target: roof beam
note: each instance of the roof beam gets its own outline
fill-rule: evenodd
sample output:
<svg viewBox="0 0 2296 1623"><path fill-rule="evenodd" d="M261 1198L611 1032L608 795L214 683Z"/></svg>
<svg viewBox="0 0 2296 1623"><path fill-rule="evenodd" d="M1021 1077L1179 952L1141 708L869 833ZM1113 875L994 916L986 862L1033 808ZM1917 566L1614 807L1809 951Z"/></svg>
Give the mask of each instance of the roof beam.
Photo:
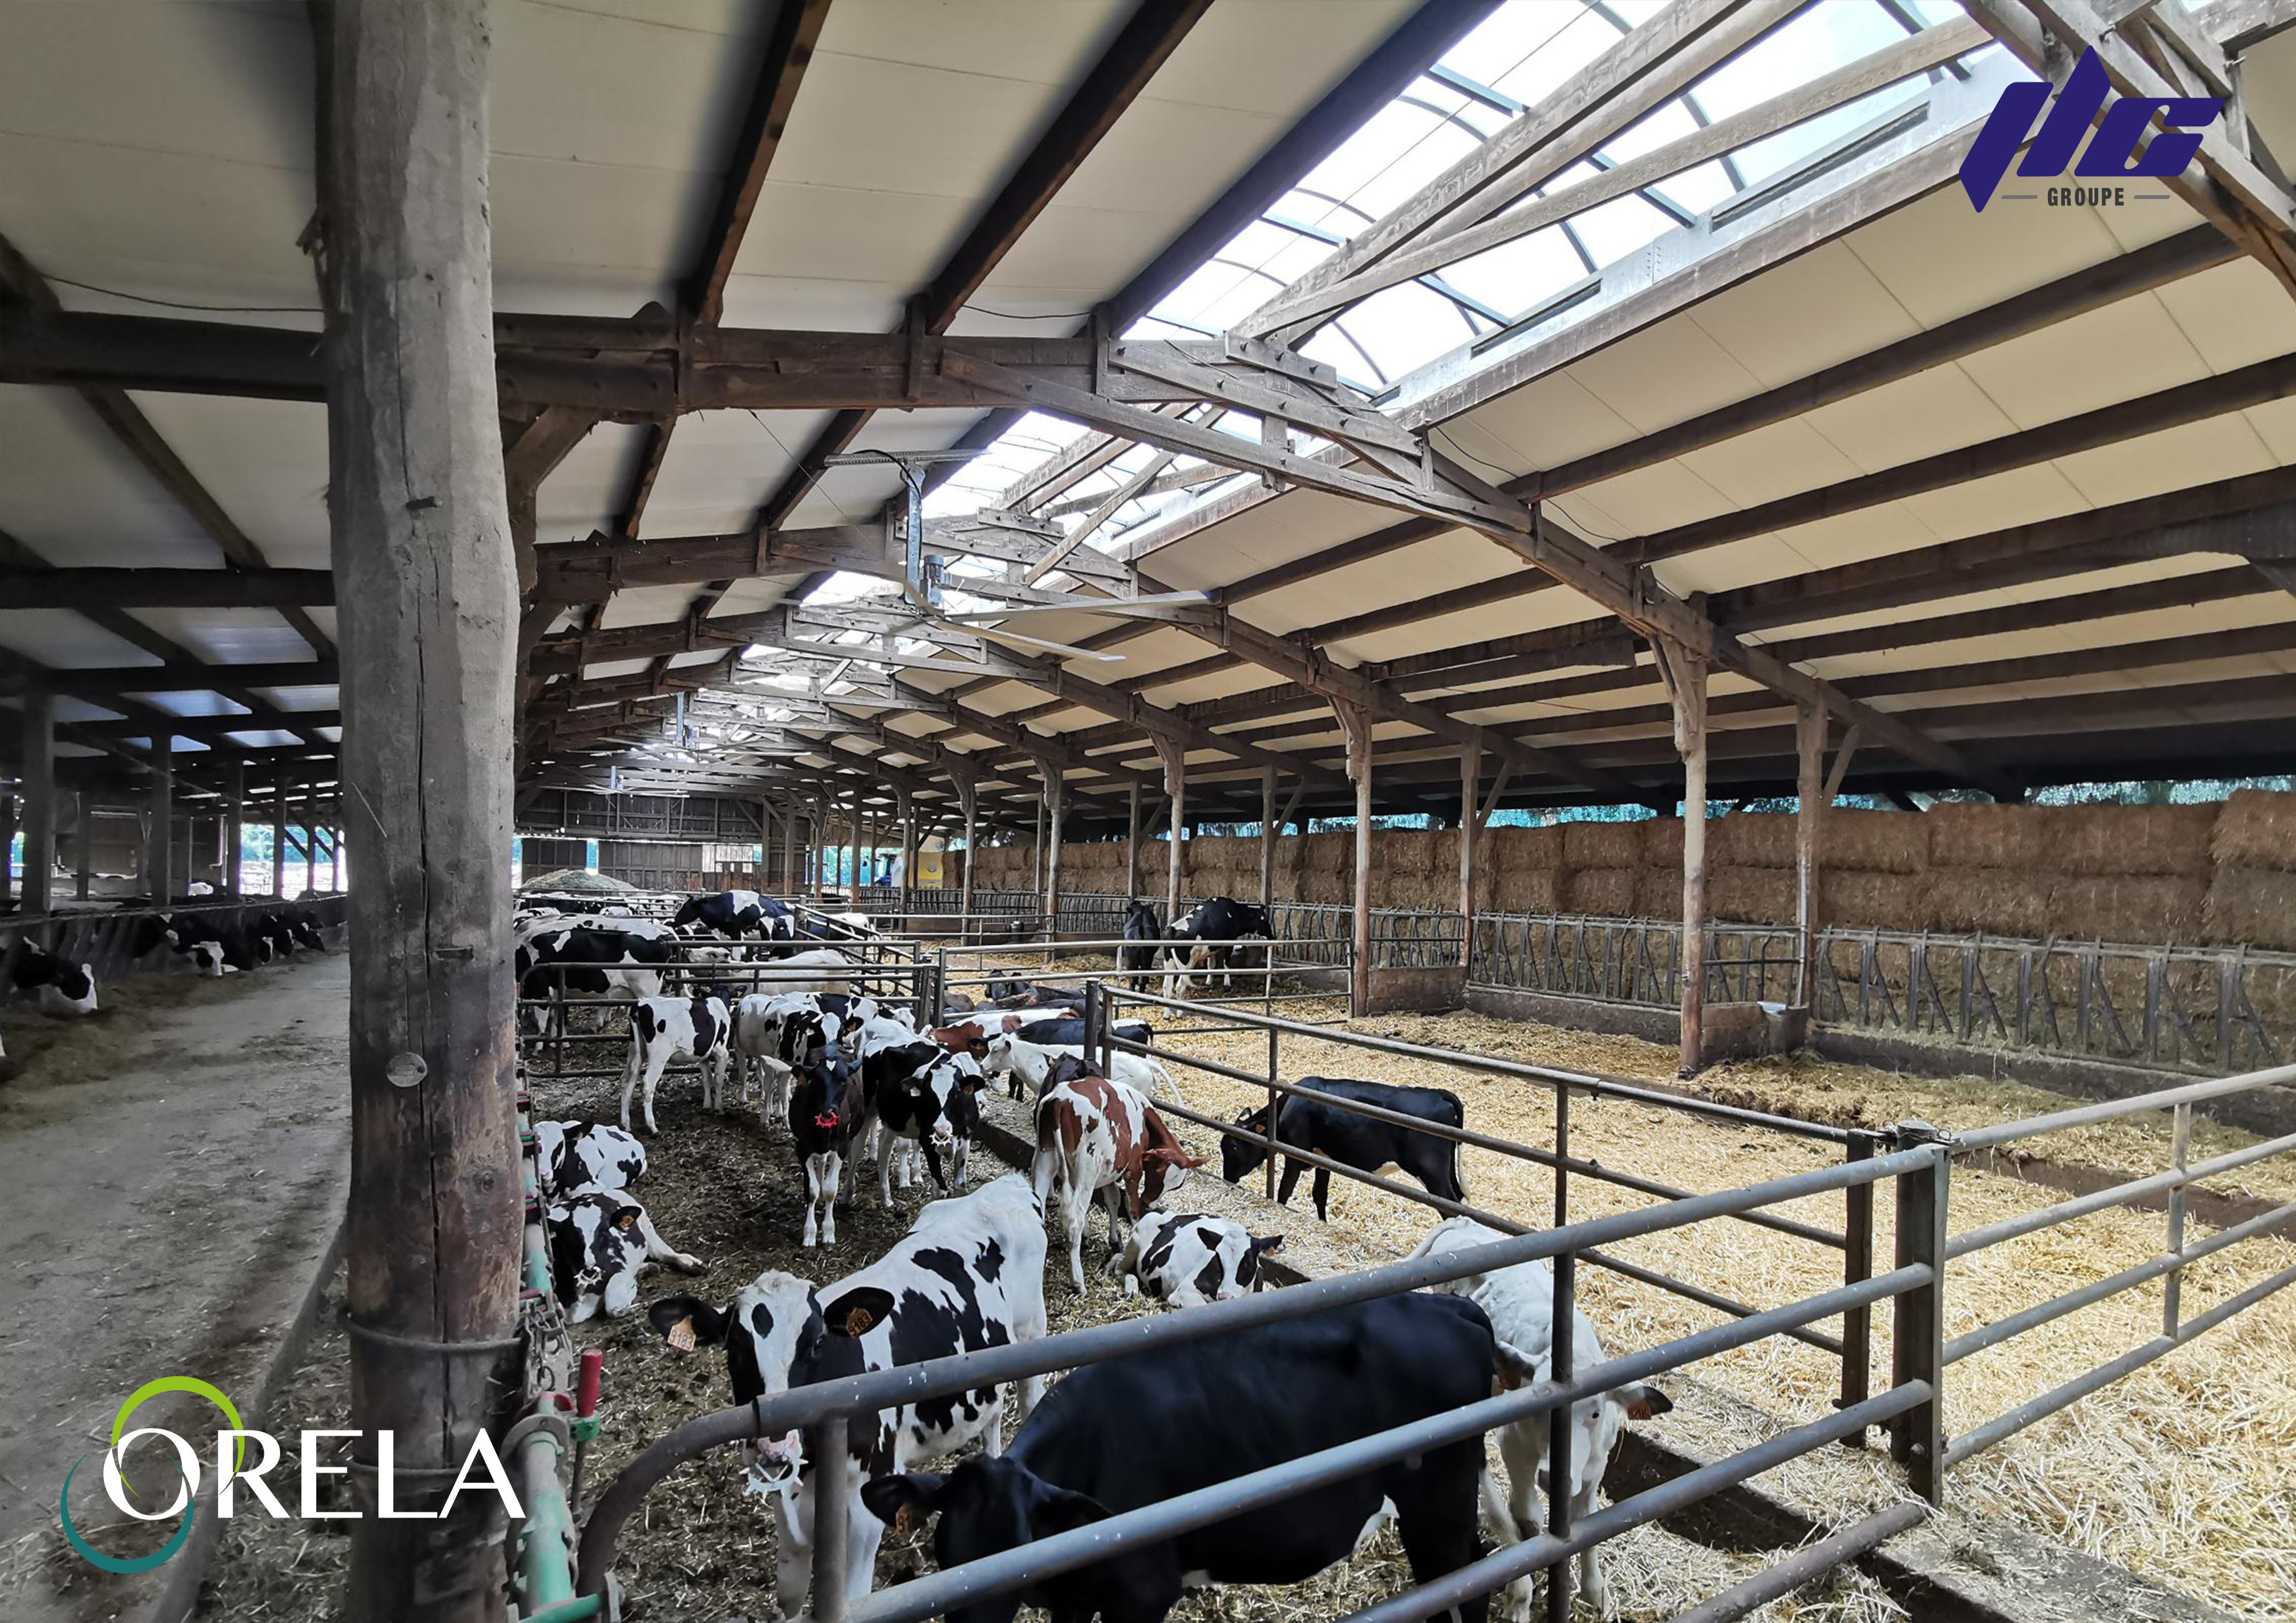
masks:
<svg viewBox="0 0 2296 1623"><path fill-rule="evenodd" d="M686 304L701 324L716 325L722 313L724 293L827 15L830 0L784 0L777 8L739 137L714 205L704 250L684 293Z"/></svg>
<svg viewBox="0 0 2296 1623"><path fill-rule="evenodd" d="M242 608L330 605L335 601L332 571L321 570L269 570L249 571L216 569L139 568L56 568L43 570L0 570L0 601L12 609L102 609L215 607Z"/></svg>
<svg viewBox="0 0 2296 1623"><path fill-rule="evenodd" d="M214 682L224 677L247 687L332 685L340 679L337 662L332 657L312 661L247 663L218 668L189 661L162 661L152 665L84 668L51 668L39 684L57 693L101 702L131 694L214 691ZM0 676L0 693L29 686L29 678Z"/></svg>

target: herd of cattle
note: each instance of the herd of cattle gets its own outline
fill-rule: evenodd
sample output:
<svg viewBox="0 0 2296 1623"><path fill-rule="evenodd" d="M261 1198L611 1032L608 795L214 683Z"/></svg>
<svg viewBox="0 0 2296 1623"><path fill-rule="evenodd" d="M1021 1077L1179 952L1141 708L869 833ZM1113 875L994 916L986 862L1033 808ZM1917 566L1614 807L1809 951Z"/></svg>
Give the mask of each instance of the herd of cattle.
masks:
<svg viewBox="0 0 2296 1623"><path fill-rule="evenodd" d="M299 948L323 953L324 945L317 913L300 904L284 903L234 920L226 911L172 909L140 915L127 940L127 957L137 960L165 950L171 960L209 978L245 971L287 958ZM8 963L8 974L17 992L33 996L41 1012L53 1018L77 1018L94 1014L99 1008L97 980L93 963L75 963L28 939L19 942Z"/></svg>
<svg viewBox="0 0 2296 1623"><path fill-rule="evenodd" d="M784 966L820 951L820 984L727 998L708 989L627 988L633 1001L620 1123L543 1122L536 1135L557 1290L573 1321L630 1312L649 1267L701 1268L664 1240L632 1190L647 1165L628 1108L654 1133L654 1088L672 1062L699 1069L704 1109L759 1104L769 1136L785 1127L804 1201L800 1247L834 1242L837 1206L852 1204L865 1157L889 1211L922 1160L939 1193L882 1257L830 1285L769 1268L720 1303L680 1291L651 1302L646 1320L672 1348L720 1352L737 1406L808 1384L1032 1340L1047 1334L1048 1214L1060 1211L1072 1289L1086 1293L1081 1242L1095 1203L1107 1213L1109 1263L1126 1290L1185 1308L1255 1291L1280 1241L1216 1215L1168 1208L1202 1159L1177 1139L1151 1099L1179 1092L1156 1061L1120 1052L1095 1066L1074 1008L922 1011L863 989L851 959L770 929L757 934ZM825 1474L798 1431L741 1445L750 1491L768 1499L778 1527L776 1591L783 1616L804 1609L819 1513L846 1517L847 1601L868 1594L882 1533L924 1527L944 1569L1464 1406L1548 1373L1553 1291L1543 1263L1474 1273L1448 1285L1079 1368L1055 1385L1021 1381L1018 1435L1005 1447L1002 1387L904 1404L848 1429L849 1459ZM1548 1427L1544 1415L1502 1431L1503 1490L1475 1437L1126 1553L966 1611L993 1623L1031 1603L1062 1616L1160 1619L1192 1586L1300 1582L1347 1556L1391 1516L1415 1580L1428 1580L1479 1558L1483 1524L1507 1544L1539 1532ZM1463 1201L1456 1139L1406 1125L1464 1127L1454 1093L1310 1077L1223 1135L1222 1173L1233 1184L1266 1162L1268 1143L1366 1171L1398 1167L1438 1196ZM1583 1400L1571 1412L1566 1487L1578 1515L1586 1515L1623 1422L1670 1406L1655 1389L1637 1385ZM1032 1166L963 1193L983 1093L1000 1076L1015 1100L1035 1100ZM1414 1255L1473 1249L1504 1238L1471 1219L1439 1223ZM1594 1327L1580 1315L1570 1332L1578 1368L1603 1361ZM705 898L685 922L733 939L710 915L743 914ZM1605 1606L1598 1558L1580 1558L1582 1593ZM1194 947L1172 971L1218 972L1225 962ZM1529 1615L1527 1579L1503 1593L1505 1616ZM1278 1198L1287 1203L1307 1163L1286 1156ZM1326 1216L1330 1172L1316 1168L1316 1211ZM590 958L585 963L621 974L643 962ZM965 1452L945 1473L912 1466ZM597 927L557 923L562 940Z"/></svg>

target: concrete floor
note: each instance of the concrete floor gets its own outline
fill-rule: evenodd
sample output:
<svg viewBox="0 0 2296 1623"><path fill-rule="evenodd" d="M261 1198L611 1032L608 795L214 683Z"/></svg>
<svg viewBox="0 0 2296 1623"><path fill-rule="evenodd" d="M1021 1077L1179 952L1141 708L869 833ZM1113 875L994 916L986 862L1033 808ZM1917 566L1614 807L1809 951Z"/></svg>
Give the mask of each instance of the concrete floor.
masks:
<svg viewBox="0 0 2296 1623"><path fill-rule="evenodd" d="M168 1569L135 1577L98 1573L62 1545L55 1506L65 1472L84 1453L91 1456L71 1486L75 1522L98 1548L122 1555L157 1546L160 1536L125 1521L104 1497L96 1472L114 1412L134 1389L163 1374L207 1379L242 1406L244 1424L292 1431L303 1418L253 1414L277 1343L302 1302L340 1218L348 1162L347 957L340 952L211 981L173 971L127 979L102 988L102 1012L85 1022L49 1022L12 1004L4 1022L9 1061L0 1086L0 1204L9 1234L0 1319L7 1402L0 1406L0 1615L12 1620L140 1616L160 1591ZM208 1453L222 1421L204 1400L167 1395L140 1407L135 1423L179 1429Z"/></svg>

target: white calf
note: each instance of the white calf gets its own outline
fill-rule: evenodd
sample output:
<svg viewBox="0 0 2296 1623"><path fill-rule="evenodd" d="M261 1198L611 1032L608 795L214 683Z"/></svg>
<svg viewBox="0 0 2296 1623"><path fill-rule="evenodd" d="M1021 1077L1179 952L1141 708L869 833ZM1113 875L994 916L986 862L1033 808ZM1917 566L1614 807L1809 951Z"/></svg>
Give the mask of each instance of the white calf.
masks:
<svg viewBox="0 0 2296 1623"><path fill-rule="evenodd" d="M1502 1347L1530 1370L1533 1381L1548 1379L1553 1350L1553 1283L1545 1263L1531 1261L1430 1287L1437 1291L1465 1297L1483 1308ZM1639 1383L1580 1400L1572 1409L1570 1429L1569 1491L1573 1525L1593 1514L1596 1493L1625 1422L1666 1413L1673 1406L1662 1392ZM1487 1516L1502 1542L1513 1543L1545 1530L1538 1483L1549 1439L1548 1416L1542 1414L1500 1430L1499 1445L1510 1484L1503 1503L1488 1466L1480 1478ZM1439 1225L1411 1255L1417 1258L1487 1245L1509 1237L1470 1217L1450 1217ZM1574 1310L1570 1346L1571 1368L1584 1372L1603 1362L1605 1356L1593 1326L1582 1311ZM1579 1589L1588 1604L1607 1616L1607 1593L1597 1545L1579 1556ZM1511 1616L1528 1615L1527 1578L1510 1587L1505 1610Z"/></svg>
<svg viewBox="0 0 2296 1623"><path fill-rule="evenodd" d="M680 1060L701 1067L704 1109L719 1109L731 1054L732 1020L723 1000L713 996L691 998L658 996L636 999L630 1016L630 1049L621 1096L620 1127L629 1129L632 1093L643 1085L643 1114L647 1132L658 1131L652 1107L655 1091L665 1069Z"/></svg>

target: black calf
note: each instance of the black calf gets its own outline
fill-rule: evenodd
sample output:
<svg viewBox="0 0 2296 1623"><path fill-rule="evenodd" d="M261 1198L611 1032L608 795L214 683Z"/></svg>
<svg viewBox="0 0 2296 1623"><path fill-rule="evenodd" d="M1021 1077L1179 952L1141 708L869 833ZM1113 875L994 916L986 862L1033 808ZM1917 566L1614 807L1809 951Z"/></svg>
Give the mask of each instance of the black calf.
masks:
<svg viewBox="0 0 2296 1623"><path fill-rule="evenodd" d="M1275 1137L1280 1144L1314 1152L1349 1167L1374 1173L1390 1165L1399 1168L1439 1198L1464 1201L1456 1141L1358 1114L1303 1096L1287 1094L1278 1100ZM1453 1128L1464 1127L1464 1111L1457 1094L1443 1090L1312 1077L1300 1078L1298 1087L1412 1116ZM1264 1145L1228 1136L1223 1140L1223 1176L1232 1184L1263 1164L1268 1156ZM1286 1158L1278 1193L1278 1201L1286 1204L1308 1163ZM1327 1219L1330 1171L1316 1168L1312 1192L1319 1219ZM1259 1135L1267 1133L1267 1107L1263 1105L1237 1118L1236 1125Z"/></svg>

